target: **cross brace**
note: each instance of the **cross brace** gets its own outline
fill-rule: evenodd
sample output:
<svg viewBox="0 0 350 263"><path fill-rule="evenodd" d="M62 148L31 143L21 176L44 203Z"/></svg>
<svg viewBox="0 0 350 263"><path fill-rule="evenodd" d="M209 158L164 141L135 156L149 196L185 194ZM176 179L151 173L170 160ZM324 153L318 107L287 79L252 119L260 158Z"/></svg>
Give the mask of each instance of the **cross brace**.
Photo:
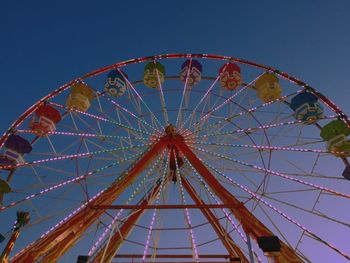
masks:
<svg viewBox="0 0 350 263"><path fill-rule="evenodd" d="M149 164L160 152L166 148L171 149L175 148L185 156L196 170L203 178L209 186L225 205L230 204L228 208L241 224L246 233L256 240L260 237L273 236L273 233L250 212L243 204L221 185L218 181L192 151L185 142L182 136L178 135L166 135L157 142L152 145L148 150L127 172L123 174L117 179L109 187L93 200L89 201L86 206L43 237L39 239L19 253L20 254L10 261L16 263L33 262L37 260L41 257L40 262L45 263L55 262L69 249L77 242L80 237L104 212L114 201L132 182ZM281 241L281 251L273 255L267 254L275 263L299 263L303 262L296 254L294 250ZM206 205L199 202L195 205L204 207L197 207L203 211L207 211L206 216L211 216L208 212ZM102 209L96 209L96 206L107 206ZM140 212L147 208L142 208ZM218 226L217 231L221 228Z"/></svg>

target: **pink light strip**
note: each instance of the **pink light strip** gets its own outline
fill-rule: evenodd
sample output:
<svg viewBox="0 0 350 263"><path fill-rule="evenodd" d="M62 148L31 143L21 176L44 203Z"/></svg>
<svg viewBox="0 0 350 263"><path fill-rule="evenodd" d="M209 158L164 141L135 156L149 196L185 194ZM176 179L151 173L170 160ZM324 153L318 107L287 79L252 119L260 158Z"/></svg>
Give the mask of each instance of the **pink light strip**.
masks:
<svg viewBox="0 0 350 263"><path fill-rule="evenodd" d="M202 160L201 159L202 162L219 174L244 191L248 193L257 200L258 200L263 203L271 209L275 211L275 212L279 214L290 222L294 224L312 236L317 240L321 242L347 259L350 260L350 256L340 250L334 246L323 240L318 236L310 230L305 227L295 220L266 201L262 198L251 191L242 185L238 183L229 177L225 175L218 170L214 167Z"/></svg>
<svg viewBox="0 0 350 263"><path fill-rule="evenodd" d="M114 135L96 134L86 133L82 133L64 132L57 131L53 132L48 132L48 135L61 135L70 136L87 137L106 138L110 138L125 139L129 140L129 139L148 140L155 140L155 138L149 137L151 138L140 137L136 137L120 136ZM34 133L33 130L24 130L21 129L16 131L16 132L23 133L29 133L33 134Z"/></svg>
<svg viewBox="0 0 350 263"><path fill-rule="evenodd" d="M256 127L252 127L243 129L239 129L228 132L215 133L198 136L189 137L188 140L194 139L197 138L203 138L220 135L224 135L233 134L237 133L250 132L261 129L266 129L284 126L286 125L303 124L304 124L304 122L300 120L296 120L294 121L285 122L281 123L277 123L268 125L263 125ZM326 116L320 119L332 119L336 117L337 116L331 115L330 116ZM191 132L189 136L197 132ZM207 127L206 131L207 130L211 127ZM212 125L214 126L218 124L219 123ZM201 131L205 131L203 130L201 130Z"/></svg>
<svg viewBox="0 0 350 263"><path fill-rule="evenodd" d="M51 228L42 235L41 238L45 237L47 235L51 232L56 228L65 222L83 208L88 205L99 196L109 188L104 188L103 190L98 193L86 202L63 219L53 227ZM11 261L21 254L24 250L29 249L30 246L36 242L37 241L34 241L27 246L16 254L11 260ZM117 162L110 165L98 169L98 171L101 171L101 169L105 169L113 166L113 165L119 163ZM123 177L122 175L115 180L117 181L121 180ZM138 157L142 155L143 154L138 154L140 155L135 155L132 157L136 156Z"/></svg>
<svg viewBox="0 0 350 263"><path fill-rule="evenodd" d="M170 124L169 123L168 114L166 107L165 99L162 87L162 83L161 83L158 70L156 69L157 78L159 86L159 89L161 93L161 97L162 109L164 114L166 125ZM156 63L155 60L153 61L154 65Z"/></svg>
<svg viewBox="0 0 350 263"><path fill-rule="evenodd" d="M85 207L103 193L107 188L105 188L90 199L67 216L58 223L43 234L42 234L40 238L42 238L46 236L56 228L60 225L67 221L70 218L78 212ZM11 258L10 262L11 262L17 258L20 254L31 247L36 241L34 241L32 242L21 250L15 255Z"/></svg>
<svg viewBox="0 0 350 263"><path fill-rule="evenodd" d="M247 110L230 116L222 120L220 120L213 124L209 125L206 129L197 131L191 132L191 134L194 134L200 131L204 131L209 129L224 122L228 122L226 121L231 120L234 118L239 117L246 114L253 112L258 109L272 104L279 101L284 101L289 97L293 95L297 94L303 91L304 90L298 90L298 91L288 95L283 96L279 98L266 103L264 103L255 107L251 108Z"/></svg>
<svg viewBox="0 0 350 263"><path fill-rule="evenodd" d="M126 112L135 118L140 121L147 126L150 127L150 128L158 133L158 135L160 135L163 133L151 125L142 118L139 117L133 113L116 102L110 98L106 97L107 99L108 100L114 105L120 109Z"/></svg>
<svg viewBox="0 0 350 263"><path fill-rule="evenodd" d="M73 158L77 158L90 157L98 154L114 152L115 151L126 150L148 146L149 146L153 143L147 143L149 144L136 145L128 147L123 147L115 148L107 150L102 150L98 151L81 153L77 154L66 155L62 156L49 158L30 162L26 162L21 164L11 165L7 165L1 166L0 164L0 169L7 169L20 167L25 166L38 164L55 161L59 161Z"/></svg>
<svg viewBox="0 0 350 263"><path fill-rule="evenodd" d="M193 232L192 224L189 211L188 212L188 208L185 208L185 212L187 223L189 227L190 234L195 257L196 262L199 262L199 258L198 253L196 242L194 235L194 230ZM181 176L179 170L177 159L176 157L175 157L176 173L179 182L182 200L183 204L186 205L186 201L185 197L184 190L182 183ZM175 150L173 150L174 157L175 156L176 156Z"/></svg>
<svg viewBox="0 0 350 263"><path fill-rule="evenodd" d="M187 161L185 162L190 166L192 170L196 175L199 180L217 204L222 204L215 196L212 192L209 187L204 181L192 165L185 156L184 156L181 151L182 158ZM231 217L225 208L222 208L222 210L226 217L237 232L241 238L245 243L247 243L247 239L240 230L237 225ZM261 258L255 253L253 249L252 250L260 263L261 262L262 262Z"/></svg>
<svg viewBox="0 0 350 263"><path fill-rule="evenodd" d="M158 119L150 109L146 103L145 103L143 99L139 94L135 88L134 88L132 84L121 70L117 67L116 69L124 78L128 84L129 88L130 86L131 88L142 102L143 102L144 105L149 111L153 116L162 129L164 129L163 125L160 123Z"/></svg>
<svg viewBox="0 0 350 263"><path fill-rule="evenodd" d="M286 125L301 124L302 122L303 121L296 120L294 121L285 122L281 123L277 123L268 125L264 125L256 127L245 128L243 129L239 129L231 131L215 133L198 136L196 136L188 139L199 138L204 138L213 136L224 135L239 133L250 132L261 129L266 129L284 126Z"/></svg>
<svg viewBox="0 0 350 263"><path fill-rule="evenodd" d="M152 232L153 227L156 217L157 208L155 208L153 212L152 218L150 224L146 242L145 244L144 251L142 259L142 262L144 262L146 258L147 253ZM170 151L168 151L167 155L167 159L166 163L161 180L160 188L156 198L155 204L159 204L160 195L161 195L163 187L164 182L167 174L169 164L170 156Z"/></svg>
<svg viewBox="0 0 350 263"><path fill-rule="evenodd" d="M219 79L220 78L220 74L219 74L212 84L201 99L192 112L185 121L182 125L180 129L179 130L179 131L183 131L184 128L186 124L189 120L190 118L197 109L199 106L203 101L209 93L213 88Z"/></svg>
<svg viewBox="0 0 350 263"><path fill-rule="evenodd" d="M103 233L91 248L88 254L89 256L93 256L92 255L103 239L112 228L112 232L113 232L118 219L121 215L123 213L124 209L120 209L116 216L114 217L112 221L107 227ZM156 167L159 163L161 159L162 159L164 155L164 150L160 156L159 156L157 160L149 170L146 175L143 178L135 189L132 194L125 203L125 205L129 204L129 203L135 196L139 190L140 188L151 174Z"/></svg>
<svg viewBox="0 0 350 263"><path fill-rule="evenodd" d="M266 125L262 125L257 127L253 127L241 129L239 129L231 131L217 133L207 134L199 136L195 136L191 137L190 138L191 134L187 136L189 136L189 138L184 138L188 141L192 140L196 138L204 138L213 136L224 135L240 133L247 132L252 132L256 130L262 129L266 129L284 126L287 125L302 124L304 123L300 120L293 120L295 121L291 121L285 122L272 124ZM321 119L331 119L335 117L336 116L332 115L330 116L326 116ZM193 135L196 132L192 132Z"/></svg>
<svg viewBox="0 0 350 263"><path fill-rule="evenodd" d="M329 107L350 127L350 121L344 112L331 101L327 99L324 95L314 89L304 82L286 73L265 65L243 59L226 56L211 54L193 54L185 53L177 54L169 53L153 56L141 57L119 62L90 72L81 77L75 79L59 87L41 99L22 114L10 127L3 135L0 139L0 148L2 147L10 132L14 130L33 112L43 103L55 97L71 87L75 83L96 76L114 68L123 67L133 64L144 62L148 60L161 59L195 58L223 61L230 62L235 62L273 72L277 75L293 83L311 91Z"/></svg>
<svg viewBox="0 0 350 263"><path fill-rule="evenodd" d="M317 149L307 149L301 148L287 147L271 146L255 145L241 144L243 145L237 144L217 143L196 142L193 142L193 144L212 145L221 146L225 146L243 148L251 148L261 150L277 150L290 151L303 152L322 153L338 153L340 152L335 152Z"/></svg>
<svg viewBox="0 0 350 263"><path fill-rule="evenodd" d="M183 113L181 113L183 102L187 87L188 79L191 68L192 63L192 59L191 57L188 68L186 75L184 87L183 91L180 105L178 114L177 115L176 126L175 124L176 128L178 126L179 116Z"/></svg>
<svg viewBox="0 0 350 263"><path fill-rule="evenodd" d="M143 154L139 154L137 155L133 155L129 157L113 163L103 167L90 172L85 174L86 175L79 176L69 180L61 182L34 194L32 194L23 199L11 203L5 206L0 206L0 211L3 211L9 208L17 205L21 203L43 194L45 194L59 188L72 183L77 182L90 176L94 174L102 171L106 169L114 166L129 160L131 160L138 157L142 155Z"/></svg>
<svg viewBox="0 0 350 263"><path fill-rule="evenodd" d="M207 114L200 118L198 122L193 125L194 128L197 124L198 124L204 119L205 119L211 115L211 114L220 109L234 98L240 94L243 91L254 84L257 79L265 73L262 73L254 79L253 80L238 91L236 92L228 98L222 103L217 106L213 109L208 112Z"/></svg>
<svg viewBox="0 0 350 263"><path fill-rule="evenodd" d="M201 148L190 146L191 147L200 151L228 160L239 164L253 168L260 171L264 171L264 172L278 176L301 184L315 188L340 196L347 198L350 198L350 195L345 194L328 188L324 187L311 183L303 181L303 180L292 177L285 174L280 173L254 165L241 161L231 158L224 156L220 154L210 152Z"/></svg>
<svg viewBox="0 0 350 263"><path fill-rule="evenodd" d="M127 129L140 133L146 134L149 135L153 135L149 133L138 129L134 128L131 127L105 118L95 115L85 112L80 111L75 109L69 109L66 107L62 105L56 103L50 102L50 104L55 106L58 107L66 109L71 111L80 113L81 114L92 118L95 119L114 124L124 128Z"/></svg>

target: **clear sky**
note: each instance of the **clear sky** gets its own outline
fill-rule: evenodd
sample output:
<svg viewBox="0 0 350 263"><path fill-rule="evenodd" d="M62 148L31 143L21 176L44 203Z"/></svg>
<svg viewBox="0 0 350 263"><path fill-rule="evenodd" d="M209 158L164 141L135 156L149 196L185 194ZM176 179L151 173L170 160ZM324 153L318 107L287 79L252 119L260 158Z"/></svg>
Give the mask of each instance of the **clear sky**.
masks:
<svg viewBox="0 0 350 263"><path fill-rule="evenodd" d="M0 70L1 104L6 113L1 114L0 131L6 129L12 121L29 106L56 87L93 69L125 59L146 55L174 52L192 52L215 53L244 58L276 67L292 74L306 81L337 102L345 111L350 112L350 107L346 96L349 86L350 35L349 31L350 19L348 13L350 6L349 1L265 1L182 1L21 1L8 1L2 0L0 12Z"/></svg>
<svg viewBox="0 0 350 263"><path fill-rule="evenodd" d="M0 100L2 112L0 116L0 129L1 135L15 119L31 105L57 87L73 79L97 68L130 58L167 53L213 53L246 59L277 68L301 79L337 103L345 113L350 113L349 93L350 84L350 2L346 0L333 1L319 0L271 1L194 0L114 1L36 1L0 0Z"/></svg>

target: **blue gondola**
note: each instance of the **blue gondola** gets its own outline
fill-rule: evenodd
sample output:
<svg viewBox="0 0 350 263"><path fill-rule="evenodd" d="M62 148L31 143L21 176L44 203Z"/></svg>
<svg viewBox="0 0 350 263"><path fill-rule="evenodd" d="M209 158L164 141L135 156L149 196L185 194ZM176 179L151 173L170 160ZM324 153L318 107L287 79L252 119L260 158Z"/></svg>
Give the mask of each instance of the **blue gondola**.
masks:
<svg viewBox="0 0 350 263"><path fill-rule="evenodd" d="M123 74L116 70L113 70L108 73L106 83L105 81L104 87L105 91L110 95L114 97L118 97L122 96L125 92L127 87L127 83L125 79L127 79L127 75L123 72Z"/></svg>
<svg viewBox="0 0 350 263"><path fill-rule="evenodd" d="M293 109L295 113L295 118L304 122L307 124L311 124L322 118L323 114L323 108L318 101L318 97L311 93L307 92L304 92L299 94L292 98L290 105L291 109Z"/></svg>

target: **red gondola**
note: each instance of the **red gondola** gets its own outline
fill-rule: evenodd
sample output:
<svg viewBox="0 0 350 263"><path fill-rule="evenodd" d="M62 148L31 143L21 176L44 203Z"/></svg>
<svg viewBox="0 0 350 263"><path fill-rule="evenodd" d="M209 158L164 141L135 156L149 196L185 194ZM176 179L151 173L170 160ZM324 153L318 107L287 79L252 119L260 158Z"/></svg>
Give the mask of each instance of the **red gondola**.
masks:
<svg viewBox="0 0 350 263"><path fill-rule="evenodd" d="M241 71L239 66L233 63L229 63L231 64L226 64L222 66L219 70L220 78L220 82L221 86L227 89L232 90L236 89L237 88L241 85L242 78L241 77Z"/></svg>
<svg viewBox="0 0 350 263"><path fill-rule="evenodd" d="M61 120L61 116L58 110L48 105L42 105L35 111L35 115L30 123L30 129L32 129L34 133L38 135L39 136L43 136L50 132L52 132L56 130L56 124Z"/></svg>

